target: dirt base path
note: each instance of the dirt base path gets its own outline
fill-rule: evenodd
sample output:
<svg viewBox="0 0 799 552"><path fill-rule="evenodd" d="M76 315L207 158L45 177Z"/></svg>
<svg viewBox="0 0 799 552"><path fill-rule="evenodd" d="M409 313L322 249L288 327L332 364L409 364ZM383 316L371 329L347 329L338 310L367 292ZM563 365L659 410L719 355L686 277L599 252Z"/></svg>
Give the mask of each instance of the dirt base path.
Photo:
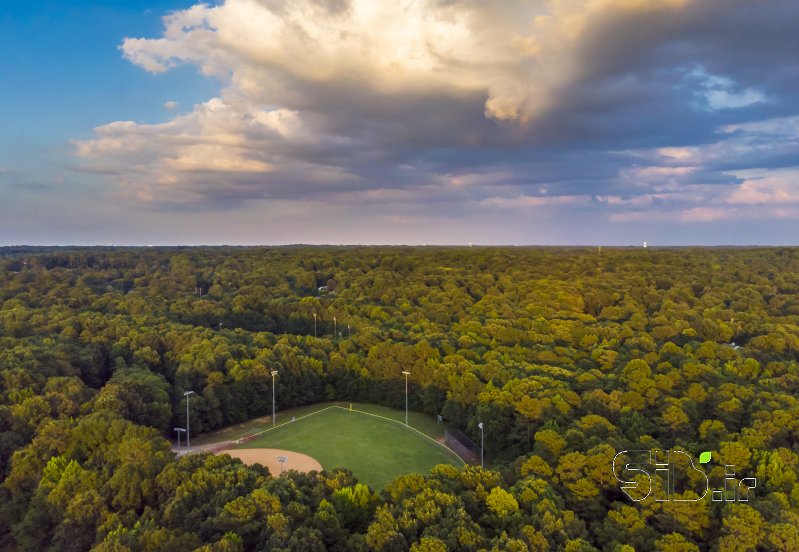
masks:
<svg viewBox="0 0 799 552"><path fill-rule="evenodd" d="M244 463L249 464L259 463L267 467L272 475L279 475L281 472L281 464L278 459L278 456L286 457L287 461L283 465L283 469L287 470L294 469L302 472L319 471L323 469L320 463L310 456L297 452L279 449L263 448L254 448L252 449L228 449L217 451L218 455L224 453L236 458L241 459Z"/></svg>

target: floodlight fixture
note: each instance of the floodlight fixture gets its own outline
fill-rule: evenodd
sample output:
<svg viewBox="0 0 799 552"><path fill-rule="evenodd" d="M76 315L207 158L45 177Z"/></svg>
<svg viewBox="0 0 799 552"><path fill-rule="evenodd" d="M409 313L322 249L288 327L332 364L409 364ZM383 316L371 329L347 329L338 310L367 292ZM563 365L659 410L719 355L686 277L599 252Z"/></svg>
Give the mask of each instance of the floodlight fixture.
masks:
<svg viewBox="0 0 799 552"><path fill-rule="evenodd" d="M181 446L181 432L185 433L187 429L179 427L175 427L174 430L177 433L178 449L179 450Z"/></svg>

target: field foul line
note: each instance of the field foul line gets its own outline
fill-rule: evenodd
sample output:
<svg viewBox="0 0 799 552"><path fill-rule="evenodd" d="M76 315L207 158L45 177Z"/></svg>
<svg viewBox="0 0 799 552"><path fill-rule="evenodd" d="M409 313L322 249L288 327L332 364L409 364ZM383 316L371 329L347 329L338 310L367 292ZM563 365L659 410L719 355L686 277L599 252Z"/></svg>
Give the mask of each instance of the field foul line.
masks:
<svg viewBox="0 0 799 552"><path fill-rule="evenodd" d="M241 437L233 442L238 445L245 439L250 439L300 420L320 413L331 409L336 408L347 411L352 411L390 421L412 430L453 454L466 466L467 463L460 455L450 448L434 439L426 434L398 420L356 409L348 408L336 405L332 405L321 409L299 417L290 422L284 422L273 427L268 428L259 432Z"/></svg>
<svg viewBox="0 0 799 552"><path fill-rule="evenodd" d="M441 447L455 455L465 466L467 462L453 450L424 433L398 420L356 409L342 407L337 405L334 405L328 408L338 408L347 411L351 411L360 413L390 421L412 430Z"/></svg>
<svg viewBox="0 0 799 552"><path fill-rule="evenodd" d="M278 429L284 426L305 418L312 416L333 408L341 408L334 405L332 405L299 417L300 418L293 418L293 420L289 422L284 422L275 426L266 429L252 434L241 437L234 442L239 445L242 440L253 438L270 431Z"/></svg>

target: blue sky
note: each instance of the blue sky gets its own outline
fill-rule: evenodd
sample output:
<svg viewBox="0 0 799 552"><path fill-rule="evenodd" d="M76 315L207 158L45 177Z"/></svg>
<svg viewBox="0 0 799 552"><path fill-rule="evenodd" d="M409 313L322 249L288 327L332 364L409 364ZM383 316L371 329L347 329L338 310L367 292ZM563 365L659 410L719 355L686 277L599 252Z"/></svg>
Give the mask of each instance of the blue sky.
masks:
<svg viewBox="0 0 799 552"><path fill-rule="evenodd" d="M799 223L799 6L793 1L677 0L508 1L490 6L476 0L424 0L402 3L367 0L228 0L204 4L189 2L6 2L0 11L0 244L394 243L575 244L795 244Z"/></svg>
<svg viewBox="0 0 799 552"><path fill-rule="evenodd" d="M217 84L204 79L188 67L170 74L157 77L141 70L122 59L118 47L124 37L132 33L158 33L162 28L161 18L166 11L190 4L186 2L162 2L157 10L148 7L148 2L32 2L5 3L0 14L0 63L4 84L0 91L4 112L3 153L7 154L6 148L20 141L33 141L59 145L72 137L90 137L92 128L121 117L153 122L163 116L163 98L179 97L189 104L202 101L218 90Z"/></svg>

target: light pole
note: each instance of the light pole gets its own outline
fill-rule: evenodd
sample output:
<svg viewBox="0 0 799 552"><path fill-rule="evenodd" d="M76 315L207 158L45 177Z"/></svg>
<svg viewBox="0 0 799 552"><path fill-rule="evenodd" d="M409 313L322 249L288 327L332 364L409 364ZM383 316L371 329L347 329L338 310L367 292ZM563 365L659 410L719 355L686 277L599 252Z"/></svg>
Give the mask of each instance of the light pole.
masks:
<svg viewBox="0 0 799 552"><path fill-rule="evenodd" d="M334 325L334 341L337 335L337 321L335 316L333 317Z"/></svg>
<svg viewBox="0 0 799 552"><path fill-rule="evenodd" d="M314 336L316 339L317 335L317 317L316 313L313 314L314 320Z"/></svg>
<svg viewBox="0 0 799 552"><path fill-rule="evenodd" d="M275 377L278 373L277 369L271 371L272 379L272 384L273 397L272 412L273 428L276 424L275 401Z"/></svg>
<svg viewBox="0 0 799 552"><path fill-rule="evenodd" d="M190 419L189 398L191 394L194 394L194 391L185 391L184 395L186 399L186 433L187 451L190 447Z"/></svg>
<svg viewBox="0 0 799 552"><path fill-rule="evenodd" d="M185 433L186 429L178 427L175 427L174 430L177 433L178 449L180 449L181 443L181 432Z"/></svg>
<svg viewBox="0 0 799 552"><path fill-rule="evenodd" d="M351 333L350 326L351 325L347 324L348 334L348 339L351 339Z"/></svg>
<svg viewBox="0 0 799 552"><path fill-rule="evenodd" d="M405 411L406 409L405 416L405 424L407 427L408 423L408 377L411 373L408 371L404 371L401 373L405 375L405 407L406 405Z"/></svg>
<svg viewBox="0 0 799 552"><path fill-rule="evenodd" d="M481 467L484 467L484 433L483 429L484 427L482 422L481 421L478 425L479 428L481 433Z"/></svg>

